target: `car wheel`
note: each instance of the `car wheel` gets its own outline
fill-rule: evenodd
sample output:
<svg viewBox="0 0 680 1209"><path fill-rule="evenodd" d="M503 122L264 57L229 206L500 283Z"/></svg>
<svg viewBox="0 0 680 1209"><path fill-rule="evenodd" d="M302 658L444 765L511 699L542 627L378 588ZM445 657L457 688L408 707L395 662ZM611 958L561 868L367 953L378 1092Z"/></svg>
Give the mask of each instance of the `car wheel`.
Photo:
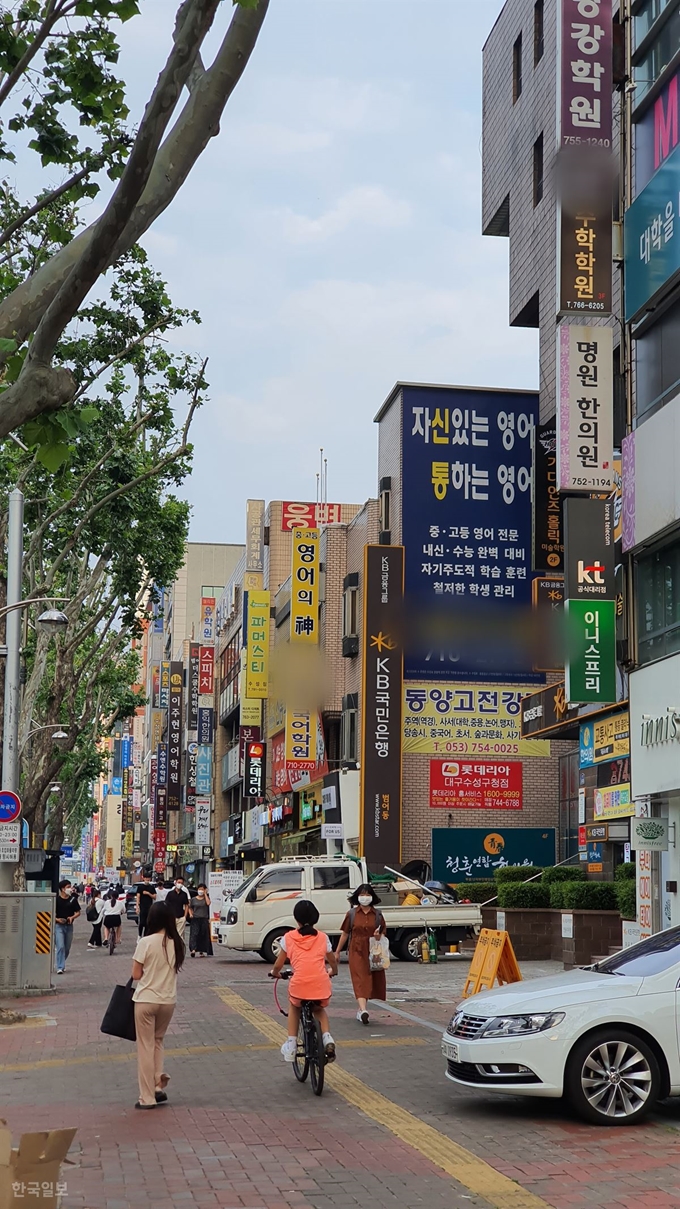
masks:
<svg viewBox="0 0 680 1209"><path fill-rule="evenodd" d="M261 957L270 964L274 964L280 953L279 939L291 929L284 928L273 931L266 937L259 952Z"/></svg>
<svg viewBox="0 0 680 1209"><path fill-rule="evenodd" d="M404 933L397 945L397 955L400 960L407 962L416 962L420 960L422 956L422 945L425 935L422 931L412 930Z"/></svg>
<svg viewBox="0 0 680 1209"><path fill-rule="evenodd" d="M565 1093L580 1116L594 1124L622 1126L636 1124L648 1114L659 1097L661 1081L658 1062L650 1046L635 1034L623 1028L610 1028L600 1030L579 1041L570 1054L565 1073Z"/></svg>

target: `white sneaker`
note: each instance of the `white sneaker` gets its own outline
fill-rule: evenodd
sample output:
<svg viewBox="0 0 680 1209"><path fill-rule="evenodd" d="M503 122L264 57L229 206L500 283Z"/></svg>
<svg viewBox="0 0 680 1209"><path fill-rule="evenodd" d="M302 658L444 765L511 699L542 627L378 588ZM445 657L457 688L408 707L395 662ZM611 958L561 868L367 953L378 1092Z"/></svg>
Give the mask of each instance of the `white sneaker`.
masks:
<svg viewBox="0 0 680 1209"><path fill-rule="evenodd" d="M293 1037L289 1037L281 1047L281 1054L286 1062L292 1063L295 1059L297 1051L297 1039Z"/></svg>

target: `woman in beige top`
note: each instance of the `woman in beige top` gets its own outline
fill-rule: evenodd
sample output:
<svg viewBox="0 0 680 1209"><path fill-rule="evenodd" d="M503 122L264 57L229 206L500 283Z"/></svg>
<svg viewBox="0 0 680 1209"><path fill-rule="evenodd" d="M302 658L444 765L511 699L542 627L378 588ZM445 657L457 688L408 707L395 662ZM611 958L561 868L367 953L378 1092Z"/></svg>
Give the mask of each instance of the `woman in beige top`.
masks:
<svg viewBox="0 0 680 1209"><path fill-rule="evenodd" d="M132 977L138 983L133 995L137 1042L139 1099L134 1106L139 1109L151 1109L167 1100L166 1086L170 1079L163 1071L163 1040L173 1014L176 1001L177 974L184 961L185 947L179 935L174 914L164 901L151 906L147 919L145 936L139 939L133 958Z"/></svg>

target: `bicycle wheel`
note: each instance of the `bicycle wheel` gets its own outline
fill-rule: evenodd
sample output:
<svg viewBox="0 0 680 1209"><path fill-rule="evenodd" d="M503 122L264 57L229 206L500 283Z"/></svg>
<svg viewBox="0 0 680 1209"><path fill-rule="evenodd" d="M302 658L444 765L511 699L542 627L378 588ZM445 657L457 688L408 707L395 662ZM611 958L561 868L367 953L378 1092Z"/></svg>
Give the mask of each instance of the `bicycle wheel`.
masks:
<svg viewBox="0 0 680 1209"><path fill-rule="evenodd" d="M314 1020L313 1027L308 1034L310 1075L311 1086L314 1094L318 1096L322 1094L324 1084L325 1058L321 1025L318 1020Z"/></svg>
<svg viewBox="0 0 680 1209"><path fill-rule="evenodd" d="M297 1041L297 1050L296 1057L293 1063L293 1068L296 1079L301 1082L306 1081L309 1071L309 1062L306 1050L307 1050L304 1023L301 1018L299 1026Z"/></svg>
<svg viewBox="0 0 680 1209"><path fill-rule="evenodd" d="M116 944L115 935L115 929L111 929L109 937L109 954L113 955L115 948L115 942Z"/></svg>

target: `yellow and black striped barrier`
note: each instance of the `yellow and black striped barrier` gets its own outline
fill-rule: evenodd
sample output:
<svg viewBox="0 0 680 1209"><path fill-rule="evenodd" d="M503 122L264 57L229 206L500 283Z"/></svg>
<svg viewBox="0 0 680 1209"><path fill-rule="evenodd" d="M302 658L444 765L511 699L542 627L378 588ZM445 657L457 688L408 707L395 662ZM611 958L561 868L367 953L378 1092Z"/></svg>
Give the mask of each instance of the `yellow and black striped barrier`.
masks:
<svg viewBox="0 0 680 1209"><path fill-rule="evenodd" d="M35 949L36 954L49 954L51 951L51 911L39 911L36 915L36 926Z"/></svg>

